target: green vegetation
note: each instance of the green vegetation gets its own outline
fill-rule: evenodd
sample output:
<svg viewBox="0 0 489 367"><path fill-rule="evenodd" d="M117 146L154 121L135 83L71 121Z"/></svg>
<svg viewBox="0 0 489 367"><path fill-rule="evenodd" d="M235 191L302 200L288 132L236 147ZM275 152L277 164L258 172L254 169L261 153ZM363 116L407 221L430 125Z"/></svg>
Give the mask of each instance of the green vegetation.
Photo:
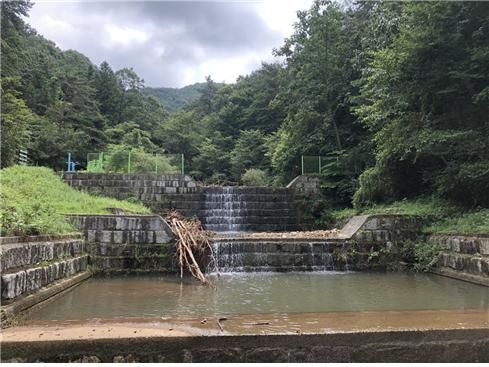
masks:
<svg viewBox="0 0 489 367"><path fill-rule="evenodd" d="M328 218L330 223L339 224L345 223L348 219L355 215L372 214L398 214L418 216L423 218L426 223L423 229L424 233L468 234L489 233L489 209L483 208L468 210L462 206L456 205L446 200L433 198L429 199L404 200L387 204L380 204L358 209L349 208L343 209L335 209L329 212L325 208L324 216Z"/></svg>
<svg viewBox="0 0 489 367"><path fill-rule="evenodd" d="M425 243L419 243L414 245L414 258L413 267L415 271L426 272L430 271L437 263L439 258L440 250L436 245Z"/></svg>
<svg viewBox="0 0 489 367"><path fill-rule="evenodd" d="M242 179L242 181L244 185L249 186L269 186L269 180L270 180L265 171L258 169L249 169L243 174Z"/></svg>
<svg viewBox="0 0 489 367"><path fill-rule="evenodd" d="M489 233L489 209L482 209L468 212L452 217L447 217L441 220L435 222L428 226L425 230L430 233L465 234Z"/></svg>
<svg viewBox="0 0 489 367"><path fill-rule="evenodd" d="M111 212L107 208L121 208L128 212L141 213L149 213L148 209L141 205L109 198L92 196L86 193L75 190L63 183L60 177L56 176L54 172L47 168L37 167L12 166L1 170L0 175L1 193L0 215L1 235L10 235L53 234L74 232L74 228L67 221L63 214L107 214Z"/></svg>
<svg viewBox="0 0 489 367"><path fill-rule="evenodd" d="M169 114L158 99L169 90L144 89L144 83L130 66L114 72L106 61L98 67L77 51L63 51L31 29L23 20L32 5L29 0L2 2L2 75L2 168L14 164L19 148L28 149L34 164L60 169L64 167L66 152L71 151L82 168L88 152L105 151L114 145L124 145L148 154L161 153L185 154L186 172L205 183L243 183L244 173L251 169L263 170L273 185L284 185L301 172L301 155L325 157L321 173L324 204L314 206L314 216L324 224L354 212L396 212L431 216L436 230L484 231L487 226L486 210L489 206L489 2L435 1L428 2L400 1L359 1L348 5L322 0L315 0L310 9L298 13L293 34L273 51L284 62L267 64L229 85L216 84L209 76L204 83L185 88L187 105ZM332 207L339 209L326 217L325 210Z"/></svg>

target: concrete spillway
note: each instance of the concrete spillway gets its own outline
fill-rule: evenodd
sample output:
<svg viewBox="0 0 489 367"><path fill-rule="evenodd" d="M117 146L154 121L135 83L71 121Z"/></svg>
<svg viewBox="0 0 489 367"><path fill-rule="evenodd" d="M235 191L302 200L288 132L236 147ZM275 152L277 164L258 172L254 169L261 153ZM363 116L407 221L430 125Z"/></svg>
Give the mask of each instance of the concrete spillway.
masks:
<svg viewBox="0 0 489 367"><path fill-rule="evenodd" d="M296 214L289 202L289 194L286 188L246 187L224 187L216 186L205 188L205 201L204 208L201 218L204 226L207 230L219 232L264 231L280 231L295 230L297 225Z"/></svg>

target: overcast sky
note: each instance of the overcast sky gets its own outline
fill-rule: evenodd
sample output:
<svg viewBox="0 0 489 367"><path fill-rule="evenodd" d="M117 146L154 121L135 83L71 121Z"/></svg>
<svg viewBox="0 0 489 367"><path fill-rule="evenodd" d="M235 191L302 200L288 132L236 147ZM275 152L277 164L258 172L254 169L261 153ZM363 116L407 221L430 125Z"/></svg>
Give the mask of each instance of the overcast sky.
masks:
<svg viewBox="0 0 489 367"><path fill-rule="evenodd" d="M40 34L53 41L63 50L74 49L86 55L97 65L106 59L114 70L125 67L133 67L140 77L144 78L146 86L178 87L204 81L206 75L211 75L214 81L232 83L239 76L258 68L262 61L273 61L272 48L281 46L284 39L292 33L297 11L309 8L312 0L214 1L95 1L43 1L35 2L27 20Z"/></svg>

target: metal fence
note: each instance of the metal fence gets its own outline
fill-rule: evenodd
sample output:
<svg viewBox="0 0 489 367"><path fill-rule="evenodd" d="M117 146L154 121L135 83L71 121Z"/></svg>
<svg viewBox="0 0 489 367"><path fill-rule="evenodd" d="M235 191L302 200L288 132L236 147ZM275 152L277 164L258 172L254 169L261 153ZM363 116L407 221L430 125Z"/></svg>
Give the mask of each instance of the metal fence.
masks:
<svg viewBox="0 0 489 367"><path fill-rule="evenodd" d="M154 154L138 151L116 151L107 153L106 152L90 153L87 156L87 172L116 173L142 173L146 174L150 173L159 174L184 174L184 154L166 154L162 155Z"/></svg>
<svg viewBox="0 0 489 367"><path fill-rule="evenodd" d="M331 165L336 163L336 157L328 156L306 156L302 155L301 158L302 175L306 175L321 174L326 172L326 168L330 167Z"/></svg>

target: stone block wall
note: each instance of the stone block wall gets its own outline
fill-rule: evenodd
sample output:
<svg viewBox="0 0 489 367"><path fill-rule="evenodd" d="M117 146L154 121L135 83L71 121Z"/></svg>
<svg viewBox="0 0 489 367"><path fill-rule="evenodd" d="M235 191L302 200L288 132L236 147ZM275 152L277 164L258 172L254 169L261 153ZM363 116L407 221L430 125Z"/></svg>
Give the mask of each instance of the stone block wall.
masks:
<svg viewBox="0 0 489 367"><path fill-rule="evenodd" d="M95 271L108 272L174 272L176 268L174 256L175 252L175 246L172 232L168 225L160 216L154 215L79 215L70 217L71 222L84 233L90 252L90 261Z"/></svg>
<svg viewBox="0 0 489 367"><path fill-rule="evenodd" d="M87 249L84 240L80 238L61 238L51 241L37 241L40 239L32 236L30 242L5 243L0 245L1 259L0 264L2 273L1 280L1 298L4 302L32 293L57 281L68 278L87 269L88 261Z"/></svg>
<svg viewBox="0 0 489 367"><path fill-rule="evenodd" d="M187 217L196 216L200 219L206 229L214 231L221 231L225 228L234 228L230 230L257 231L280 231L297 229L297 213L293 204L288 198L294 189L259 187L238 187L200 186L188 175L144 175L112 174L77 172L64 174L64 181L74 188L96 194L122 199L134 198L140 201L154 212L160 214L172 209L177 210Z"/></svg>
<svg viewBox="0 0 489 367"><path fill-rule="evenodd" d="M354 233L351 233L353 239L358 242L364 244L373 243L371 244L389 242L396 243L400 241L415 240L419 235L422 223L421 219L415 216L401 215L373 215L359 216L358 218L364 222L358 227ZM349 228L354 227L347 224ZM341 232L345 232L344 228Z"/></svg>
<svg viewBox="0 0 489 367"><path fill-rule="evenodd" d="M435 235L429 238L429 243L441 249L439 256L437 266L433 271L437 273L455 278L489 286L489 236L468 236L446 235Z"/></svg>
<svg viewBox="0 0 489 367"><path fill-rule="evenodd" d="M298 195L313 196L318 196L320 193L320 178L313 176L301 175L293 179L286 187L291 191Z"/></svg>
<svg viewBox="0 0 489 367"><path fill-rule="evenodd" d="M161 213L170 209L176 209L189 216L196 215L198 210L204 209L203 204L205 197L202 192L201 188L190 176L186 175L123 174L117 173L96 173L77 172L73 173L65 173L63 177L65 182L74 188L94 194L112 197L118 199L126 199L133 198L139 200L156 213Z"/></svg>
<svg viewBox="0 0 489 367"><path fill-rule="evenodd" d="M309 271L344 270L348 269L348 264L336 256L338 248L345 246L345 242L332 239L328 241L323 239L298 240L288 239L218 239L212 241L214 259L209 263L208 271L219 272L264 272Z"/></svg>
<svg viewBox="0 0 489 367"><path fill-rule="evenodd" d="M353 217L341 231L331 238L305 238L301 239L273 238L220 237L212 239L213 250L215 259L209 263L208 270L213 271L223 272L236 271L302 271L325 270L364 270L399 269L403 259L403 247L407 241L414 239L418 235L421 223L418 218L410 216L394 215L367 215Z"/></svg>

